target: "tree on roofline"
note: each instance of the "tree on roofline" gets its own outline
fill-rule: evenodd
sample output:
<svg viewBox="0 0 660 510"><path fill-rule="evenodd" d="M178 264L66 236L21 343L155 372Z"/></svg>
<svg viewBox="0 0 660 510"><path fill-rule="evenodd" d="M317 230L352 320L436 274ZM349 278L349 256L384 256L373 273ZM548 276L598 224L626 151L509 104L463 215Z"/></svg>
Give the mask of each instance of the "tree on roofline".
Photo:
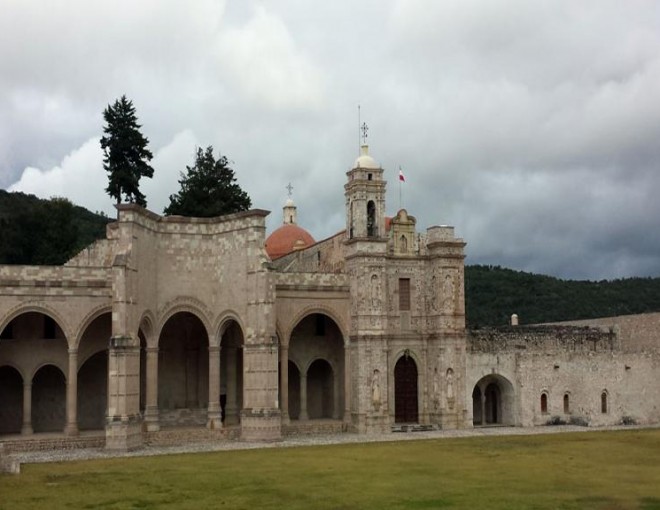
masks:
<svg viewBox="0 0 660 510"><path fill-rule="evenodd" d="M104 135L100 141L104 154L104 168L108 173L109 182L106 192L120 204L123 196L126 201L146 207L146 199L139 189L139 182L142 177L152 178L154 170L148 163L153 158L152 154L147 148L148 140L140 131L141 125L138 124L134 106L132 102L123 95L112 105L108 105L103 114L106 124L104 128Z"/></svg>
<svg viewBox="0 0 660 510"><path fill-rule="evenodd" d="M213 217L248 210L251 206L251 201L248 195L238 184L233 169L229 166L230 162L225 156L214 157L212 145L205 149L197 148L194 166L186 166L186 174L182 173L179 181L181 188L179 192L170 196L170 203L163 212L168 215L177 215L193 217Z"/></svg>

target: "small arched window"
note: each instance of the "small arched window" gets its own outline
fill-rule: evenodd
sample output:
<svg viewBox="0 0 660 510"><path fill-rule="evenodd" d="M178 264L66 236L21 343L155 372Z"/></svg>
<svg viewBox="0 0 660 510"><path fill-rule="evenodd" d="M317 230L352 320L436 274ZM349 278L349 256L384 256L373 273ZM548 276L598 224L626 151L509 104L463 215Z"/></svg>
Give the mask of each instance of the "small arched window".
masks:
<svg viewBox="0 0 660 510"><path fill-rule="evenodd" d="M570 412L570 406L569 395L570 394L566 393L563 398L563 404L564 414L569 414Z"/></svg>
<svg viewBox="0 0 660 510"><path fill-rule="evenodd" d="M606 414L608 411L608 395L606 391L603 391L601 395L601 413Z"/></svg>
<svg viewBox="0 0 660 510"><path fill-rule="evenodd" d="M548 397L546 393L542 393L541 396L541 411L543 414L547 414L548 410Z"/></svg>
<svg viewBox="0 0 660 510"><path fill-rule="evenodd" d="M376 211L375 204L372 200L367 203L367 237L374 237L377 235L376 228L376 222L375 217Z"/></svg>

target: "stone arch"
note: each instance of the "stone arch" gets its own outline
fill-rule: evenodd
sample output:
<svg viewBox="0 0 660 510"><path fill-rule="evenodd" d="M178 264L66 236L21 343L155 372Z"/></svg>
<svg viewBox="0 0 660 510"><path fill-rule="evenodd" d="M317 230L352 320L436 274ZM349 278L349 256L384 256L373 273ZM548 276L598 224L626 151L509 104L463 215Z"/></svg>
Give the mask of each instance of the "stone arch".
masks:
<svg viewBox="0 0 660 510"><path fill-rule="evenodd" d="M90 356L81 364L77 374L78 379L77 390L77 401L78 407L77 412L78 426L80 430L100 430L104 428L107 408L108 376L108 353L107 349L95 353Z"/></svg>
<svg viewBox="0 0 660 510"><path fill-rule="evenodd" d="M223 422L227 425L235 425L240 423L240 417L243 406L243 383L244 359L243 352L245 344L245 332L236 314L225 314L223 319L219 324L218 331L222 333L219 340L220 352L220 404Z"/></svg>
<svg viewBox="0 0 660 510"><path fill-rule="evenodd" d="M232 322L236 323L242 332L244 339L246 329L240 315L235 310L229 309L220 313L214 323L212 331L214 332L213 336L210 339L210 346L219 346L223 335L228 327L230 327Z"/></svg>
<svg viewBox="0 0 660 510"><path fill-rule="evenodd" d="M96 307L87 314L79 324L75 334L71 348L78 349L83 336L91 324L99 317L107 313L112 313L112 305L104 304Z"/></svg>
<svg viewBox="0 0 660 510"><path fill-rule="evenodd" d="M23 303L10 310L0 322L0 332L2 332L13 320L26 313L38 313L49 317L57 323L67 341L67 345L69 346L69 339L72 337L68 323L60 313L49 305L42 302L34 302L30 303Z"/></svg>
<svg viewBox="0 0 660 510"><path fill-rule="evenodd" d="M308 364L306 371L307 389L307 408L309 419L333 418L337 419L334 392L334 387L335 371L329 361L321 357L318 357Z"/></svg>
<svg viewBox="0 0 660 510"><path fill-rule="evenodd" d="M420 385L419 362L413 352L405 348L395 359L393 367L394 395L394 419L395 423L415 423L419 422L419 396L421 392L419 390Z"/></svg>
<svg viewBox="0 0 660 510"><path fill-rule="evenodd" d="M204 303L197 299L192 297L179 297L163 305L159 314L158 326L155 331L155 336L160 337L163 328L170 318L178 313L187 312L197 317L203 323L210 340L213 331L209 317L208 309Z"/></svg>
<svg viewBox="0 0 660 510"><path fill-rule="evenodd" d="M499 374L489 374L479 379L475 386L480 392L473 391L473 422L475 426L500 425L515 425L515 412L514 389L512 383L505 377ZM476 396L480 397L480 402L475 401Z"/></svg>
<svg viewBox="0 0 660 510"><path fill-rule="evenodd" d="M374 200L369 200L366 205L366 233L367 237L374 237L378 235L377 231L376 216L376 206Z"/></svg>
<svg viewBox="0 0 660 510"><path fill-rule="evenodd" d="M33 432L63 432L66 422L66 379L65 372L53 364L47 363L39 367L32 377L32 408L31 412Z"/></svg>
<svg viewBox="0 0 660 510"><path fill-rule="evenodd" d="M156 345L151 345L156 343L157 339L157 322L153 313L149 310L145 310L142 314L140 320L138 324L138 331L142 331L146 342L146 347L156 347Z"/></svg>
<svg viewBox="0 0 660 510"><path fill-rule="evenodd" d="M291 329L288 344L288 361L293 362L286 365L288 381L285 390L294 392L285 399L293 412L291 418L303 420L313 417L322 417L339 419L345 402L344 372L345 352L345 336L341 328L332 315L326 313L322 306L306 307L307 315L298 314L295 318L295 326ZM312 372L312 381L308 381L308 372L319 359L327 364L328 370L316 367ZM282 410L287 415L288 409ZM327 388L328 383L333 388Z"/></svg>
<svg viewBox="0 0 660 510"><path fill-rule="evenodd" d="M20 370L16 367L9 364L3 364L0 368L0 434L15 434L21 432L23 421L23 391L24 377Z"/></svg>
<svg viewBox="0 0 660 510"><path fill-rule="evenodd" d="M167 319L161 322L158 335L158 410L159 419L162 426L206 426L208 401L209 379L209 330L204 320L186 305L172 307L163 317Z"/></svg>
<svg viewBox="0 0 660 510"><path fill-rule="evenodd" d="M288 327L285 331L286 335L282 340L286 339L287 345L289 344L291 335L297 326L308 316L315 314L320 314L328 316L336 324L343 338L348 337L348 331L345 324L340 318L340 314L334 309L326 305L309 305L299 310L289 322Z"/></svg>

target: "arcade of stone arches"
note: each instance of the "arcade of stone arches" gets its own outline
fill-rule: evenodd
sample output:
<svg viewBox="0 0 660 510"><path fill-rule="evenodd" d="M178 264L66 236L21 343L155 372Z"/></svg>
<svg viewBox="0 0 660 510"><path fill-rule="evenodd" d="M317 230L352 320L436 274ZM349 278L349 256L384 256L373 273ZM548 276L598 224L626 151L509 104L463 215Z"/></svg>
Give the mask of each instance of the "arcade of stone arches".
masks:
<svg viewBox="0 0 660 510"><path fill-rule="evenodd" d="M72 435L85 430L103 430L106 418L108 374L108 340L111 335L111 311L100 313L89 322L77 342L71 345L57 321L47 313L29 311L16 315L4 328L0 337L0 434L28 434L40 432L64 432ZM138 333L140 341L140 386L139 403L146 430L180 426L225 427L239 425L243 390L243 331L237 319L228 319L222 325L218 347L210 346L206 326L193 310L174 312L166 319L159 332L154 331L149 321L143 321ZM342 333L336 322L324 313L313 312L301 317L284 342L280 342L279 381L279 403L284 423L322 419L341 420L349 415L347 368L349 360ZM474 425L513 424L513 386L504 377L492 375L479 381L472 392ZM419 419L420 374L415 360L408 355L399 357L393 368L394 392L394 423L416 423Z"/></svg>

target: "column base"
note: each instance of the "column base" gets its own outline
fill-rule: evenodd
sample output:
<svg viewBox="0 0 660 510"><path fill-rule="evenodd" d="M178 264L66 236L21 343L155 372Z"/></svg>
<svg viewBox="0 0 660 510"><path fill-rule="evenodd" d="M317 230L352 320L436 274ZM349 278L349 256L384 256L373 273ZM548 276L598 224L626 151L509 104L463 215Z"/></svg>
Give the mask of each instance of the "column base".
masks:
<svg viewBox="0 0 660 510"><path fill-rule="evenodd" d="M157 432L160 430L159 419L159 412L157 407L153 408L147 407L144 414L143 425L144 429L148 432Z"/></svg>
<svg viewBox="0 0 660 510"><path fill-rule="evenodd" d="M241 439L247 441L274 441L281 440L282 436L281 431L282 417L279 409L264 409L260 410L244 409L241 413Z"/></svg>
<svg viewBox="0 0 660 510"><path fill-rule="evenodd" d="M110 450L127 451L138 449L142 447L143 443L143 438L141 424L137 417L131 417L126 419L112 421L108 421L106 428L106 449Z"/></svg>
<svg viewBox="0 0 660 510"><path fill-rule="evenodd" d="M223 427L222 423L222 419L220 409L216 410L209 410L207 414L207 428L210 430L220 429Z"/></svg>
<svg viewBox="0 0 660 510"><path fill-rule="evenodd" d="M64 431L65 435L70 436L77 436L79 435L79 431L78 427L76 423L72 423L74 424L67 424L65 427Z"/></svg>
<svg viewBox="0 0 660 510"><path fill-rule="evenodd" d="M23 425L21 432L22 435L32 435L33 433L33 429L31 425Z"/></svg>

